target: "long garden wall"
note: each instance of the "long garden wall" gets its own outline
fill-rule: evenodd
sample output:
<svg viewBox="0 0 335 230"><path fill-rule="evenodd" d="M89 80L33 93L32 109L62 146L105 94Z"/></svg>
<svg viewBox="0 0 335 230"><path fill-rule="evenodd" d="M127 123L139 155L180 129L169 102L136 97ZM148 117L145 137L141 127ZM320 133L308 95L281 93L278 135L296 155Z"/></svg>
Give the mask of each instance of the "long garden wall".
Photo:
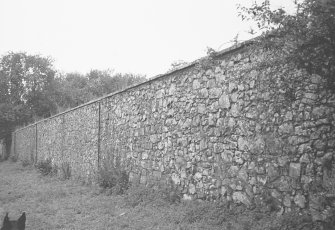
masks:
<svg viewBox="0 0 335 230"><path fill-rule="evenodd" d="M300 70L292 70L289 64L279 62L262 69L260 63L275 59L275 55L252 51L247 43L196 61L188 66L86 104L16 131L13 135L14 142L13 154L18 155L21 160L37 161L51 159L54 164L59 166L63 163L69 163L73 176L92 182L96 179L98 170L103 164L110 163L116 156L120 157L132 180L142 183L172 179L185 196L200 199L225 199L250 205L270 201L280 212L301 208L315 212L328 208L319 201L321 192L326 192L328 197L335 192L334 171L335 128L335 100L334 95L320 88L322 79L316 75L310 75ZM314 218L320 217L315 213Z"/></svg>

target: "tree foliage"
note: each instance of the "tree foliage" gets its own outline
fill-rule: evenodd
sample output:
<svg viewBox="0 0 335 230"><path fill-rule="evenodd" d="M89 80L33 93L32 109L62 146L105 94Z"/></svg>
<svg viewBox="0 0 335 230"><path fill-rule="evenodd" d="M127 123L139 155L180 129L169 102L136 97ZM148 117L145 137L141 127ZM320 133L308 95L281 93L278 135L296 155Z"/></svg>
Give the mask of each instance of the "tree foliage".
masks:
<svg viewBox="0 0 335 230"><path fill-rule="evenodd" d="M255 3L250 7L239 6L241 19L255 21L258 28L263 33L258 40L258 45L265 49L272 50L285 57L287 63L293 63L296 67L304 69L313 74L317 74L323 77L326 81L329 88L335 91L335 1L331 0L302 0L294 2L296 11L293 15L288 13L283 9L271 9L269 0L266 0L261 3Z"/></svg>
<svg viewBox="0 0 335 230"><path fill-rule="evenodd" d="M91 70L88 74L84 75L77 73L68 73L60 76L56 78L55 86L56 92L55 97L55 101L59 110L58 112L80 105L89 101L103 96L123 89L131 85L145 81L145 77L143 76L132 74L126 74L114 73L110 70Z"/></svg>
<svg viewBox="0 0 335 230"><path fill-rule="evenodd" d="M51 98L52 92L52 83L54 79L55 71L52 66L52 60L38 55L28 55L25 53L16 53L10 52L2 57L0 61L0 137L1 139L9 135L15 126L29 122L36 117L45 117L49 116L55 108Z"/></svg>

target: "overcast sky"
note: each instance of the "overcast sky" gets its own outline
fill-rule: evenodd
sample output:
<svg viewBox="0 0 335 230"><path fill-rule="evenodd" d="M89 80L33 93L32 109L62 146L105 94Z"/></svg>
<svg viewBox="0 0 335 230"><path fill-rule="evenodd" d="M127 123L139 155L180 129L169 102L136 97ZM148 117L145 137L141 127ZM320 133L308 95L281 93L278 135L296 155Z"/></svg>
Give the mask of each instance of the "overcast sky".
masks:
<svg viewBox="0 0 335 230"><path fill-rule="evenodd" d="M39 54L43 56L50 56L55 60L54 64L57 70L65 72L75 72L86 73L92 69L113 69L117 72L126 73L144 74L150 77L164 73L169 69L172 62L179 60L190 62L206 55L206 47L210 47L218 51L231 45L229 42L239 33L239 39L244 40L249 38L247 31L250 27L237 16L236 3L250 4L253 0L0 0L0 56L9 51L22 51L31 54ZM293 0L272 0L275 7L286 5Z"/></svg>

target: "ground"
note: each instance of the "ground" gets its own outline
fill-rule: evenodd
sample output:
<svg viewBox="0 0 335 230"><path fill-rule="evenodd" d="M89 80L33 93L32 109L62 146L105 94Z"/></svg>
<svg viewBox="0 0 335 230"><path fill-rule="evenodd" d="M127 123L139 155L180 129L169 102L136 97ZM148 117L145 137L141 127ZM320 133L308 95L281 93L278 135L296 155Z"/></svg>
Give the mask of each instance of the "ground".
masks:
<svg viewBox="0 0 335 230"><path fill-rule="evenodd" d="M98 187L85 185L73 180L62 180L54 176L43 176L32 166L24 166L18 162L5 161L0 163L0 219L4 218L6 211L11 219L17 219L24 210L27 215L26 230L51 229L129 229L177 229L181 230L194 229L227 229L231 230L264 229L295 229L283 225L276 216L264 213L246 212L239 212L243 209L236 208L230 211L204 203L200 204L188 203L170 203L153 199L149 202L134 205L134 200L129 202L129 195L112 195Z"/></svg>
<svg viewBox="0 0 335 230"><path fill-rule="evenodd" d="M56 177L44 176L40 174L31 166L24 167L19 163L7 161L0 163L0 216L2 220L7 211L11 219L17 219L24 210L27 214L26 229L89 229L178 229L178 213L175 213L173 205L167 208L157 206L157 207L148 206L128 207L124 204L122 196L111 196L101 192L101 189L93 186L88 186L69 180L61 180ZM170 218L175 220L170 222Z"/></svg>

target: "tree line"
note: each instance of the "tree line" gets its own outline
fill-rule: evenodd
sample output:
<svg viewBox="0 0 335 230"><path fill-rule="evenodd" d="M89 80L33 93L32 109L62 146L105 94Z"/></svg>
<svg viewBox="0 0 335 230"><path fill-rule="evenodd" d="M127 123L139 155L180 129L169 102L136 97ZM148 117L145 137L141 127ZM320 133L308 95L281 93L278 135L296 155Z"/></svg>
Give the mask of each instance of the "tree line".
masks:
<svg viewBox="0 0 335 230"><path fill-rule="evenodd" d="M44 118L46 118L63 111L77 106L99 97L121 90L131 85L145 81L145 76L133 74L126 74L116 73L111 70L91 70L88 74L72 73L61 73L55 70L53 64L53 60L49 57L44 57L40 55L32 55L22 52L10 52L0 57L0 139L10 140L11 133L16 127L28 124Z"/></svg>

